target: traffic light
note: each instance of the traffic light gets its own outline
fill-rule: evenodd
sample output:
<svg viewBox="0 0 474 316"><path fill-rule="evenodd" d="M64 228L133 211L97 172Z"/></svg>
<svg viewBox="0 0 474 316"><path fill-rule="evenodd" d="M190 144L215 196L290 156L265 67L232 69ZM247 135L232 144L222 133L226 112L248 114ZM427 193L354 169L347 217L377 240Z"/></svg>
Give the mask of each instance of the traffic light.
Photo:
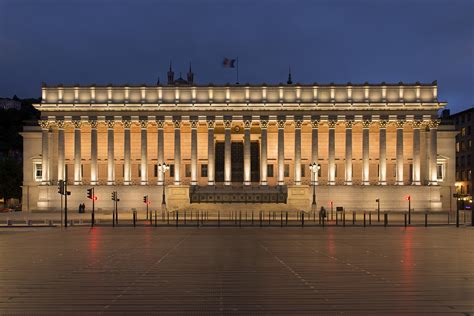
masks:
<svg viewBox="0 0 474 316"><path fill-rule="evenodd" d="M87 198L89 199L93 199L93 189L91 188L89 189L87 189Z"/></svg>
<svg viewBox="0 0 474 316"><path fill-rule="evenodd" d="M58 193L62 195L64 195L64 180L59 180L58 183Z"/></svg>
<svg viewBox="0 0 474 316"><path fill-rule="evenodd" d="M94 202L95 201L97 201L97 196L95 194L93 197Z"/></svg>
<svg viewBox="0 0 474 316"><path fill-rule="evenodd" d="M377 204L380 200L378 199L376 199Z"/></svg>
<svg viewBox="0 0 474 316"><path fill-rule="evenodd" d="M143 202L146 204L148 204L148 196L146 195L144 196L143 197Z"/></svg>
<svg viewBox="0 0 474 316"><path fill-rule="evenodd" d="M405 200L410 201L411 201L411 197L412 196L408 195L406 197L405 195Z"/></svg>
<svg viewBox="0 0 474 316"><path fill-rule="evenodd" d="M116 201L117 197L115 190L113 193L112 191L112 195L111 199L114 201Z"/></svg>

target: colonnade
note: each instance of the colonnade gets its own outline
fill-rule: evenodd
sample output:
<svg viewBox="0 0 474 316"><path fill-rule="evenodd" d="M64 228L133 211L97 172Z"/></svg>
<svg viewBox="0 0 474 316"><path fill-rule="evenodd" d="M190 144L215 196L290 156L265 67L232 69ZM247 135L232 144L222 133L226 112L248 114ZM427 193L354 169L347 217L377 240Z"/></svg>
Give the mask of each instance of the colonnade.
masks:
<svg viewBox="0 0 474 316"><path fill-rule="evenodd" d="M421 185L420 128L427 125L430 131L428 180L431 185L437 185L437 120L424 121L418 120L396 120L396 185L405 185L403 165L404 158L403 137L403 128L409 122L413 127L412 185ZM148 177L148 125L153 123L147 120L134 121L124 118L120 121L112 120L103 120L107 128L107 185L116 184L114 152L114 126L120 122L124 128L124 185L131 185L131 143L130 128L133 123L138 123L141 129L140 174L140 185L150 185ZM390 121L381 119L376 121L362 120L362 164L361 185L369 185L369 156L370 138L369 129L371 124L378 124L379 130L379 168L378 185L387 185L387 125ZM95 119L85 120L70 120L74 127L74 185L83 184L81 168L81 126L89 123L91 130L90 185L99 185L97 158L97 129L99 121ZM40 124L42 131L42 184L51 184L48 132L53 125L58 128L58 180L63 180L65 176L65 143L64 130L66 122L62 120L50 121L41 119ZM318 129L321 124L327 124L329 129L328 138L328 185L336 185L335 129L338 121L330 119L324 121L311 119L311 163L319 161L318 143L319 139ZM268 134L269 118L263 117L259 120L260 126L260 185L267 185L268 143ZM284 150L286 117L277 117L275 121L278 131L277 162L277 185L284 185L284 166L285 154ZM222 121L224 126L224 185L232 185L231 165L231 139L232 117L224 117ZM345 119L345 164L344 185L353 185L352 158L352 130L355 120ZM182 163L181 150L181 133L182 121L180 117L173 117L174 137L174 184L178 185L182 183L180 168ZM294 185L301 185L301 130L304 119L295 117L292 121L295 127L294 144ZM208 185L215 185L215 163L214 132L216 121L214 117L207 117L208 141ZM198 144L197 129L199 122L198 118L189 120L191 131L191 185L198 185ZM244 119L244 178L243 185L251 185L251 174L250 129L252 125L252 119ZM164 164L164 135L165 119L157 119L154 123L157 127L157 164ZM312 174L312 184L319 185L318 172ZM163 185L163 174L158 173L156 185Z"/></svg>

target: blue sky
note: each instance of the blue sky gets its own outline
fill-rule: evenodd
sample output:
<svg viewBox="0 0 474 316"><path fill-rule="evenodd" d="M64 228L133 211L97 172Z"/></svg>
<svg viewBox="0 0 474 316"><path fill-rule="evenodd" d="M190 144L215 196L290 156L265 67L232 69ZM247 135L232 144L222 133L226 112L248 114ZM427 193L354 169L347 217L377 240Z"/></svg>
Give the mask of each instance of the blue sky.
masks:
<svg viewBox="0 0 474 316"><path fill-rule="evenodd" d="M272 83L285 82L291 65L294 82L320 82L427 82L438 80L440 99L448 101L450 109L455 112L474 105L474 1L462 0L352 0L287 1L267 0L262 1L196 0L157 1L145 0L0 0L0 96L38 97L42 80L50 84L127 83L155 83L159 76L164 83L170 58L177 76L181 71L184 77L191 60L197 83L203 84L235 82L235 72L221 67L223 57L240 57L240 83Z"/></svg>

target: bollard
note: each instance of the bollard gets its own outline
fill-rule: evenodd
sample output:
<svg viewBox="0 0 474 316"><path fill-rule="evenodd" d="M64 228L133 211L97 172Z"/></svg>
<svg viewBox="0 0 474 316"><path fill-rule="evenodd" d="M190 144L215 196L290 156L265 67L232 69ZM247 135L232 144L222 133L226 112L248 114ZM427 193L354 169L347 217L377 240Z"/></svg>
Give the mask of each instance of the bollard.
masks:
<svg viewBox="0 0 474 316"><path fill-rule="evenodd" d="M186 225L186 211L184 211L184 225Z"/></svg>
<svg viewBox="0 0 474 316"><path fill-rule="evenodd" d="M364 211L363 218L363 226L366 227L366 214Z"/></svg>
<svg viewBox="0 0 474 316"><path fill-rule="evenodd" d="M262 211L259 212L260 227L262 227Z"/></svg>
<svg viewBox="0 0 474 316"><path fill-rule="evenodd" d="M28 226L32 226L32 220L28 220L27 223Z"/></svg>
<svg viewBox="0 0 474 316"><path fill-rule="evenodd" d="M371 216L372 218L371 214L373 213L369 212L369 225L370 227L372 223Z"/></svg>
<svg viewBox="0 0 474 316"><path fill-rule="evenodd" d="M136 211L133 211L133 226L136 227Z"/></svg>
<svg viewBox="0 0 474 316"><path fill-rule="evenodd" d="M241 211L239 211L239 227L241 227L241 219L242 221Z"/></svg>
<svg viewBox="0 0 474 316"><path fill-rule="evenodd" d="M7 226L12 226L12 220L7 219Z"/></svg>
<svg viewBox="0 0 474 316"><path fill-rule="evenodd" d="M326 217L322 216L321 220L322 224L322 227L325 227L325 218Z"/></svg>
<svg viewBox="0 0 474 316"><path fill-rule="evenodd" d="M179 211L175 211L176 215L176 227L180 226L179 225L178 220L179 222Z"/></svg>
<svg viewBox="0 0 474 316"><path fill-rule="evenodd" d="M336 226L338 226L339 222L339 217L337 211L336 213Z"/></svg>
<svg viewBox="0 0 474 316"><path fill-rule="evenodd" d="M345 227L345 211L342 212L343 222L343 227Z"/></svg>
<svg viewBox="0 0 474 316"><path fill-rule="evenodd" d="M196 215L196 226L199 227L200 219L200 211L198 211Z"/></svg>
<svg viewBox="0 0 474 316"><path fill-rule="evenodd" d="M384 227L387 227L388 225L388 214L386 213L384 213Z"/></svg>
<svg viewBox="0 0 474 316"><path fill-rule="evenodd" d="M429 226L428 225L428 214L426 211L425 216L425 227Z"/></svg>
<svg viewBox="0 0 474 316"><path fill-rule="evenodd" d="M271 213L269 210L268 215L268 225L271 226Z"/></svg>
<svg viewBox="0 0 474 316"><path fill-rule="evenodd" d="M155 218L155 227L157 227L157 224L158 216L156 208L154 212ZM151 213L150 216L151 218Z"/></svg>
<svg viewBox="0 0 474 316"><path fill-rule="evenodd" d="M407 227L407 214L405 211L404 216L404 227Z"/></svg>
<svg viewBox="0 0 474 316"><path fill-rule="evenodd" d="M303 210L301 213L301 219L302 227L304 227L304 219L305 215Z"/></svg>
<svg viewBox="0 0 474 316"><path fill-rule="evenodd" d="M254 224L254 211L252 211L251 214L251 223L253 227Z"/></svg>
<svg viewBox="0 0 474 316"><path fill-rule="evenodd" d="M286 211L286 216L285 225L288 226L288 211Z"/></svg>
<svg viewBox="0 0 474 316"><path fill-rule="evenodd" d="M169 220L169 211L166 212L167 218L167 225L171 224L170 223Z"/></svg>
<svg viewBox="0 0 474 316"><path fill-rule="evenodd" d="M218 227L220 227L220 212L219 210L217 216L218 214Z"/></svg>
<svg viewBox="0 0 474 316"><path fill-rule="evenodd" d="M356 219L356 213L357 212L353 211L352 222L353 225L355 225Z"/></svg>
<svg viewBox="0 0 474 316"><path fill-rule="evenodd" d="M281 221L280 225L281 223L281 227L283 227L283 214L284 213L280 212L280 217Z"/></svg>

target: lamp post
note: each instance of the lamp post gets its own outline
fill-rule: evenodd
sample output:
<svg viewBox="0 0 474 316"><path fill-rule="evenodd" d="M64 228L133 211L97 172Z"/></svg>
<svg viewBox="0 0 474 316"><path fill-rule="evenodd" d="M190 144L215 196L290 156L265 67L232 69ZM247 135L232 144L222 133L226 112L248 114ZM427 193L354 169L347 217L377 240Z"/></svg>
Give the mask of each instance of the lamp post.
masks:
<svg viewBox="0 0 474 316"><path fill-rule="evenodd" d="M380 222L380 199L378 198L376 199L377 205L377 214L378 222Z"/></svg>
<svg viewBox="0 0 474 316"><path fill-rule="evenodd" d="M317 210L316 195L315 189L316 185L316 175L320 168L320 166L316 163L318 162L314 162L310 164L309 167L312 172L313 176L312 181L313 193L312 200L312 204L311 208L313 212L316 212Z"/></svg>
<svg viewBox="0 0 474 316"><path fill-rule="evenodd" d="M158 172L161 172L163 175L163 188L162 197L162 201L161 208L162 206L162 211L166 211L166 203L165 188L166 190L165 183L165 175L167 170L169 170L170 166L165 163L161 164L158 164Z"/></svg>

